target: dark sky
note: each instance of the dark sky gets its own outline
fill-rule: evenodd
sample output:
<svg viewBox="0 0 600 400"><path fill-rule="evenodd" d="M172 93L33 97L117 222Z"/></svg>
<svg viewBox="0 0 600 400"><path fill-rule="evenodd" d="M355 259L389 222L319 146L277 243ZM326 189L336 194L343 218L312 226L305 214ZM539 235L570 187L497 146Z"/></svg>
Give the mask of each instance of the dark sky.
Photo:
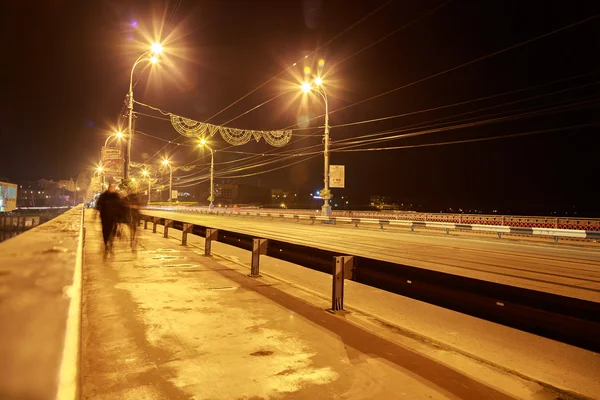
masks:
<svg viewBox="0 0 600 400"><path fill-rule="evenodd" d="M319 58L325 61L332 141L416 125L423 129L446 117L447 126L508 116L509 120L361 146L365 148L427 144L555 129L548 133L506 139L386 151L332 152L332 164L346 164L346 189L336 191L336 196L382 194L405 198L432 210L450 207L495 208L517 212L574 208L587 215L598 214L597 198L599 127L570 128L600 122L598 99L600 95L600 19L597 18L443 74L434 75L599 14L596 1L533 0L441 1L247 0L101 1L36 0L3 2L0 14L3 43L0 78L0 175L13 180L75 177L98 162L101 145L118 120L127 90L131 66L149 39L160 36L166 47L159 69L136 69L136 100L203 122L270 78L286 72L209 122L220 125L283 92L280 97L228 124L236 128L275 129L292 125L303 115L314 117L324 113L318 97L303 101L295 87L305 65L315 68ZM265 186L314 190L322 188L322 156L289 167L242 181ZM172 146L162 150L165 143L139 133L134 140L132 159L156 163L167 154L176 166L194 161L200 154L188 146ZM144 133L184 144L169 122L139 114L135 128ZM291 144L279 151L307 152L321 141L315 130L296 131ZM379 122L341 127L337 125L451 105L503 93L507 95ZM227 149L254 153L274 150L262 142ZM217 163L229 162L248 155L217 153ZM357 105L352 104L421 80L415 84ZM217 135L212 142L215 149L224 150L228 145ZM138 112L161 117L157 112L135 105ZM284 165L297 159L264 166L262 170ZM288 68L306 54L310 56L295 67ZM322 118L310 122L313 128L322 125ZM228 175L260 172L258 168ZM221 171L236 164L217 164ZM516 116L537 110L538 115Z"/></svg>

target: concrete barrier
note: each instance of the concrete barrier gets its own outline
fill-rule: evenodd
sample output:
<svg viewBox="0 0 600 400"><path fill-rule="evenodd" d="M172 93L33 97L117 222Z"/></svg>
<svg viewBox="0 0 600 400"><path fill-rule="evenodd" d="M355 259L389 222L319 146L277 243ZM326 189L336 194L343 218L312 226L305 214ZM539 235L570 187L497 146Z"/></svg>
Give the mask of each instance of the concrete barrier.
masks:
<svg viewBox="0 0 600 400"><path fill-rule="evenodd" d="M81 314L81 276L83 260L84 226L83 228L83 206L79 206L52 220L0 244L0 333L0 399L63 400L77 399L79 386L79 370Z"/></svg>

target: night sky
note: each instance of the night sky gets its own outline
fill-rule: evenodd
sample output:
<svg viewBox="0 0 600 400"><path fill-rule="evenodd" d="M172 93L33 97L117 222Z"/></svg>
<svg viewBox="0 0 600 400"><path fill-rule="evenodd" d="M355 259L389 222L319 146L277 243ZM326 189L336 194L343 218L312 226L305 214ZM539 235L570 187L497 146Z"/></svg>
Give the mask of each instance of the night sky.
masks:
<svg viewBox="0 0 600 400"><path fill-rule="evenodd" d="M442 126L455 128L395 140L364 144L357 149L433 144L541 131L549 132L503 139L382 151L332 152L332 164L346 165L346 189L334 191L335 196L348 195L358 200L372 194L388 195L419 204L429 212L461 207L522 213L561 211L600 217L597 192L600 79L600 19L596 0L574 1L533 0L443 1L244 0L104 1L35 0L2 2L0 30L4 39L0 67L0 176L14 181L43 178L64 179L92 169L98 161L102 144L121 118L132 64L154 39L161 39L166 49L157 67L137 67L135 77L135 100L199 121L250 129L294 128L301 117L313 118L325 113L320 97L303 97L299 90L303 67L317 68L319 59L325 59L323 71L329 102L332 143L354 137L415 126L411 133ZM203 155L173 129L160 113L136 104L137 117L132 159L156 165L165 155L176 165L192 163ZM276 188L315 190L322 188L322 156L274 172L241 179L244 183ZM288 151L310 154L321 141L323 118L315 118L306 130L295 130L290 145L276 150L262 142L232 148L217 135L210 141L215 149L253 153ZM217 169L225 176L254 173L302 160L298 157L235 173L233 160L251 155L217 151ZM187 186L197 184L195 171L178 173ZM268 84L220 114L214 115L276 75ZM412 114L378 122L337 126L401 114ZM270 99L266 104L227 124L230 120ZM168 146L157 137L181 144ZM397 88L386 95L363 101ZM456 128L475 121L475 126ZM195 162L206 165L208 157ZM563 30L532 40L571 25Z"/></svg>

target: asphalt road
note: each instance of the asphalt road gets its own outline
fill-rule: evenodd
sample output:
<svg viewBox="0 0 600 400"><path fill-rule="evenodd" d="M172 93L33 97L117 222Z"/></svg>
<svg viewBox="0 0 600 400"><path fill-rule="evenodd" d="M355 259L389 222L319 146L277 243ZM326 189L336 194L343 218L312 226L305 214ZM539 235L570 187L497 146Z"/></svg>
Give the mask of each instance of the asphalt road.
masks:
<svg viewBox="0 0 600 400"><path fill-rule="evenodd" d="M351 225L327 225L266 218L222 216L148 210L144 214L204 225L212 228L229 230L251 235L261 238L274 239L372 258L520 287L600 302L600 248L543 243L524 243L481 237L451 236L423 233L357 228Z"/></svg>

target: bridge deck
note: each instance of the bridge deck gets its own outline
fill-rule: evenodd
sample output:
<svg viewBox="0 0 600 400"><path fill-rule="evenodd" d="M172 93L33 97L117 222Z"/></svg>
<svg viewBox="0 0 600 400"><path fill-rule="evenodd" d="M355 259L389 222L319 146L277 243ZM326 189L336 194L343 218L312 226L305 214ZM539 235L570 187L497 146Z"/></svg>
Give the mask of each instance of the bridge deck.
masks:
<svg viewBox="0 0 600 400"><path fill-rule="evenodd" d="M561 244L557 245L546 243L525 243L481 237L458 237L433 234L359 228L347 225L325 225L284 220L218 216L159 211L145 211L150 215L202 224L210 227L231 230L252 235L256 237L277 239L352 254L375 258L387 261L536 290L593 301L600 302L600 248L588 246L582 247Z"/></svg>
<svg viewBox="0 0 600 400"><path fill-rule="evenodd" d="M175 242L142 230L138 254L131 254L125 240L118 240L114 257L103 262L98 222L88 218L84 274L82 362L82 399L264 399L399 398L422 399L464 399L555 398L539 385L412 338L388 330L373 331L354 314L345 317L328 314L321 299L270 278L253 279L246 276L247 270L238 264L201 256L198 247L182 247Z"/></svg>

